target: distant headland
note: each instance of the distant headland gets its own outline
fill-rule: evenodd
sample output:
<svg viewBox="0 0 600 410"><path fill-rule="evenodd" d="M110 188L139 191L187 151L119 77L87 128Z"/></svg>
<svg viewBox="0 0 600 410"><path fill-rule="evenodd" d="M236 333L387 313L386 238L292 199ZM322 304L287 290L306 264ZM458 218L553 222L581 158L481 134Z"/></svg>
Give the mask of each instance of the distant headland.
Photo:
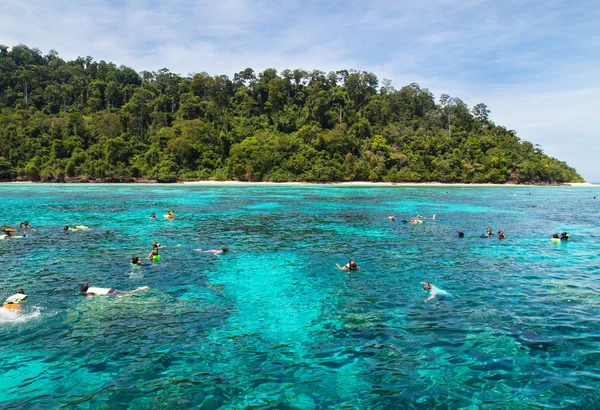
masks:
<svg viewBox="0 0 600 410"><path fill-rule="evenodd" d="M81 182L172 182L202 180L263 182L350 182L542 184L583 183L583 178L566 163L547 156L539 145L519 139L516 132L493 122L488 107L481 102L470 109L460 98L442 94L437 102L431 92L415 83L396 89L389 80L380 80L372 73L353 70L331 72L269 69L259 73L248 68L230 77L203 73L183 77L164 68L156 72L138 71L84 56L65 62L53 49L44 55L40 50L22 45L12 47L0 46L0 181Z"/></svg>

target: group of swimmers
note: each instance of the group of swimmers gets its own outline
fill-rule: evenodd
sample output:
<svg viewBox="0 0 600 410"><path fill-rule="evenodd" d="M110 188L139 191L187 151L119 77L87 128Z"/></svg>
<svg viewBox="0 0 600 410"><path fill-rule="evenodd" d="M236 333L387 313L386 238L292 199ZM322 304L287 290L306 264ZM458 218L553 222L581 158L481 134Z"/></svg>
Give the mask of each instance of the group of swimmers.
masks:
<svg viewBox="0 0 600 410"><path fill-rule="evenodd" d="M174 211L170 210L166 213L168 214L162 215L166 218L170 219L174 219L175 217ZM155 212L151 212L150 217L152 219L156 219L156 215Z"/></svg>
<svg viewBox="0 0 600 410"><path fill-rule="evenodd" d="M28 229L32 228L28 221L25 221L20 223L18 229L12 228L3 227L2 229L2 233L0 235L0 239L17 238L23 238L27 237L27 229ZM14 235L19 232L19 228L23 230L23 231L22 235Z"/></svg>
<svg viewBox="0 0 600 410"><path fill-rule="evenodd" d="M554 241L558 240L559 241L566 241L569 239L569 235L568 232L561 232L560 237L558 233L554 233L552 239Z"/></svg>
<svg viewBox="0 0 600 410"><path fill-rule="evenodd" d="M149 289L148 286L139 287L131 291L125 292L120 291L113 288L105 288L89 287L89 283L87 280L84 285L80 288L80 292L88 296L101 295L121 297ZM2 308L17 310L21 310L21 305L28 297L24 292L21 286L18 286L17 293L11 296L3 303ZM423 280L423 289L430 292L430 296L423 302L427 302L438 296L444 296L448 293ZM27 220L19 224L19 229L23 229L23 236L13 236L19 230L4 227L2 231L6 237L27 237L26 229L32 228ZM148 257L153 263L160 259L159 249L164 247L154 240L151 245L152 249ZM359 270L360 268L352 256L348 263L343 266L336 264L337 268L348 272ZM195 250L199 252L210 253L216 256L230 252L229 248L223 246L220 250L214 249L205 250L199 249ZM409 221L402 220L403 223L423 223L424 219L436 220L436 214L431 218L424 218L421 214ZM552 239L554 241L565 241L569 239L569 235L566 231L560 234L554 233ZM82 225L76 225L72 228L65 224L64 231L89 230L89 227ZM131 259L131 267L138 267L142 265L142 261L139 257L135 256ZM492 229L486 225L486 233L479 236L485 238L494 236ZM498 239L505 239L506 235L501 229L496 234ZM173 211L169 210L165 218L173 219L175 216ZM458 233L458 238L464 238L464 231ZM149 217L156 220L156 215L153 211ZM389 216L390 221L395 222L396 218L392 215Z"/></svg>

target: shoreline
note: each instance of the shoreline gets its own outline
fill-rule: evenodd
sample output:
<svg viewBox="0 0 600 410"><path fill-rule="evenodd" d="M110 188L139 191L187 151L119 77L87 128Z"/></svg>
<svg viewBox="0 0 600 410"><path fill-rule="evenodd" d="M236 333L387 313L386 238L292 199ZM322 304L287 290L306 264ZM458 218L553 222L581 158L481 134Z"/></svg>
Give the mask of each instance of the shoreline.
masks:
<svg viewBox="0 0 600 410"><path fill-rule="evenodd" d="M430 182L376 182L362 181L340 182L326 182L322 183L308 182L255 182L233 181L216 181L212 180L190 181L180 181L167 183L145 180L142 182L95 182L91 183L75 182L46 182L16 181L0 182L0 184L12 184L27 185L32 184L51 185L64 184L87 185L122 184L145 185L161 184L162 185L175 185L179 184L188 185L219 185L260 186L270 185L285 186L329 186L352 187L383 187L387 186L408 187L513 187L529 188L534 187L599 187L600 185L587 182L579 183L566 183L554 185L548 184L514 184L508 183L504 184L490 183L452 183Z"/></svg>
<svg viewBox="0 0 600 410"><path fill-rule="evenodd" d="M451 183L429 182L412 183L410 182L373 182L363 181L341 182L314 183L312 182L253 182L231 181L209 181L184 181L178 182L187 185L278 185L293 185L344 186L368 187L383 186L414 187L525 187L557 187L564 186L587 187L596 187L597 185L586 182L582 183L566 183L557 185L535 184L506 184L484 183Z"/></svg>

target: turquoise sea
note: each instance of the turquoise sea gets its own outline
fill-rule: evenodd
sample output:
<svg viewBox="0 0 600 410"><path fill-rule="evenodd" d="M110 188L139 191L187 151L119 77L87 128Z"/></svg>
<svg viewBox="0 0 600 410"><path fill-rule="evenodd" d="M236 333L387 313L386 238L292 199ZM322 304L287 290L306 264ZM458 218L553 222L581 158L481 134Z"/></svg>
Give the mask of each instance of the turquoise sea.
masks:
<svg viewBox="0 0 600 410"><path fill-rule="evenodd" d="M599 221L600 187L372 187L301 185L80 185L0 184L0 224L13 227L26 219L33 227L26 238L0 239L0 298L3 302L21 284L29 296L21 314L0 308L0 409L256 409L519 408L591 409L600 407L600 226ZM145 285L151 288L126 297L84 297L77 292L86 279L91 285L127 291ZM129 261L132 256L148 257L153 239L162 243L161 260L132 270ZM428 294L419 283L425 279L450 294L424 304ZM506 240L479 238L486 226L506 232ZM349 273L335 268L346 263L353 256L362 269ZM569 231L570 241L556 244L549 239L554 232ZM233 252L218 256L195 249L217 249L227 245ZM66 225L89 225L90 231L62 231ZM429 218L422 224L401 223L419 214ZM173 221L161 217L171 208L177 216Z"/></svg>

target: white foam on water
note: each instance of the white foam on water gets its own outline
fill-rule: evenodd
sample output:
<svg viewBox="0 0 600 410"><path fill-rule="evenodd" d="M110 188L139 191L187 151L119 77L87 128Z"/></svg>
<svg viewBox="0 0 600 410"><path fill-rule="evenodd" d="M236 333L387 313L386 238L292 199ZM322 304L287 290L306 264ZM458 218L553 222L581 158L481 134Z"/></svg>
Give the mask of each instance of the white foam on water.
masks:
<svg viewBox="0 0 600 410"><path fill-rule="evenodd" d="M3 308L0 308L0 326L6 325L15 324L25 323L40 316L41 314L40 309L36 307L24 307L21 311Z"/></svg>

